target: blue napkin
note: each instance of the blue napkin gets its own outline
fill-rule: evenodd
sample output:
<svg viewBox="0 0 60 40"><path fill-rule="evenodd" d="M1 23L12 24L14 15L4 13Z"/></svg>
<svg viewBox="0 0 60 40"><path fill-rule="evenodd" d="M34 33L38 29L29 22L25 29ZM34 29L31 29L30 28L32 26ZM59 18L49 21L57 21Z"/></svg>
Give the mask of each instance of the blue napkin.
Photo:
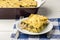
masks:
<svg viewBox="0 0 60 40"><path fill-rule="evenodd" d="M58 40L59 39L60 40L60 18L50 18L52 19L48 19L53 23L53 28L54 32L51 34L51 38L49 38L47 36L47 32L46 34L38 35L30 35L19 32L20 37L19 35L18 38L18 40L48 40L52 39L51 40L55 39ZM14 38L16 34L12 33L11 36L11 38ZM13 29L16 29L16 26L15 23Z"/></svg>

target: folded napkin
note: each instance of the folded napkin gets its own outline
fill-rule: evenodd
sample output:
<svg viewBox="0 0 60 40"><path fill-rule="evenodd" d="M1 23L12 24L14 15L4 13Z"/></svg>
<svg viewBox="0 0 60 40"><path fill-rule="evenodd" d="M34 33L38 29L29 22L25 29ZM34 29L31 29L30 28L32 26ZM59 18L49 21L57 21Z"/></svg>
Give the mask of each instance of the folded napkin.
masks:
<svg viewBox="0 0 60 40"><path fill-rule="evenodd" d="M52 37L48 38L47 36L47 33L42 35L33 35L35 36L32 35L24 34L20 32L19 31L19 35L17 39L18 40L60 40L60 18L50 18L49 20L52 22L53 26L53 30L51 31L53 31L50 36ZM15 30L15 33L13 33L11 34L11 38L15 39L16 33L16 32ZM13 29L16 30L16 27L16 26L15 23Z"/></svg>

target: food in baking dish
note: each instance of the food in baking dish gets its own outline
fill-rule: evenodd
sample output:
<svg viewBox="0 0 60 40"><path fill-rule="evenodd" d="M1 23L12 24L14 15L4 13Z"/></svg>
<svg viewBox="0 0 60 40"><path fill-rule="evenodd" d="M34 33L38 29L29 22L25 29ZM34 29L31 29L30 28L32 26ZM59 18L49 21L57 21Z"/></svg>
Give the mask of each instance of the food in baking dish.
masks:
<svg viewBox="0 0 60 40"><path fill-rule="evenodd" d="M42 32L40 31L44 30L44 27L45 29L48 24L48 18L44 16L36 14L32 14L26 19L21 21L20 26L21 28L30 32L37 33Z"/></svg>
<svg viewBox="0 0 60 40"><path fill-rule="evenodd" d="M15 8L26 7L37 7L37 2L34 0L0 0L0 8Z"/></svg>

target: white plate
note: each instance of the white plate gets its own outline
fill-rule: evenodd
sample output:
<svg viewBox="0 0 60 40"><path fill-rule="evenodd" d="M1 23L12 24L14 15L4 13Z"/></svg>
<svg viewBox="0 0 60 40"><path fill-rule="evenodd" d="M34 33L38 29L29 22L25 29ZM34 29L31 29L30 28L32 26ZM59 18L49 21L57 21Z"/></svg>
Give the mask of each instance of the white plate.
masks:
<svg viewBox="0 0 60 40"><path fill-rule="evenodd" d="M19 25L20 22L21 24L21 21L26 19L28 18L22 18L24 19L20 19L20 20L16 22L17 31L18 30L23 33L25 34L34 35L40 35L48 32L52 30L53 26L51 22L48 20L49 24L48 25L42 32L38 33L33 33L26 30L22 30Z"/></svg>

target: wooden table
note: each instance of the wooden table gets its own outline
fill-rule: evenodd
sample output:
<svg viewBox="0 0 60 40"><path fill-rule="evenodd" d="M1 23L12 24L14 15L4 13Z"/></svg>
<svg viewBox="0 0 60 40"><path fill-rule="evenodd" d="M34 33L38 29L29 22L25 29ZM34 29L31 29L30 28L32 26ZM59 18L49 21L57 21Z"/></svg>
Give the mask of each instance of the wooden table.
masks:
<svg viewBox="0 0 60 40"><path fill-rule="evenodd" d="M0 19L0 40L11 40L11 34L13 31L13 26L16 21L16 20L13 19L9 20L5 19L5 20Z"/></svg>

